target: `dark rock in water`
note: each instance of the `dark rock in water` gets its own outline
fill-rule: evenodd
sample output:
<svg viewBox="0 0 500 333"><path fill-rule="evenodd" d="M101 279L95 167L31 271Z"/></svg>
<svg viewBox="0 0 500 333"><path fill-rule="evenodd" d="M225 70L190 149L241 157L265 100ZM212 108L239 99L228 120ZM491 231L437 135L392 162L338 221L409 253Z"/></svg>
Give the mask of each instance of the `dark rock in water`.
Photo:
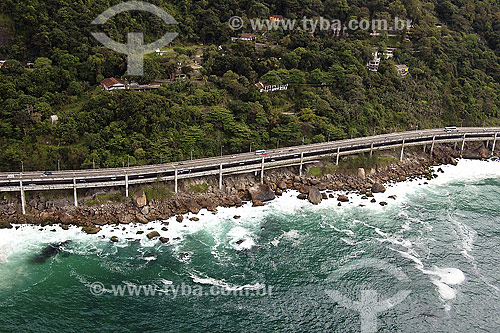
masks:
<svg viewBox="0 0 500 333"><path fill-rule="evenodd" d="M67 225L63 225L60 227L64 230L69 230L69 226Z"/></svg>
<svg viewBox="0 0 500 333"><path fill-rule="evenodd" d="M376 199L373 199L369 202L373 203L376 203Z"/></svg>
<svg viewBox="0 0 500 333"><path fill-rule="evenodd" d="M312 204L316 205L322 202L322 196L318 188L314 186L310 186L312 187L309 187L308 195L308 199Z"/></svg>
<svg viewBox="0 0 500 333"><path fill-rule="evenodd" d="M236 215L232 218L235 219L240 219L241 217L242 216Z"/></svg>
<svg viewBox="0 0 500 333"><path fill-rule="evenodd" d="M176 221L180 223L183 222L184 218L182 215L178 215L177 217L176 215Z"/></svg>
<svg viewBox="0 0 500 333"><path fill-rule="evenodd" d="M253 207L260 207L265 205L262 201L258 200L254 200L256 201L253 201Z"/></svg>
<svg viewBox="0 0 500 333"><path fill-rule="evenodd" d="M110 238L111 242L115 242L115 243L119 241L119 240L117 236L113 236Z"/></svg>
<svg viewBox="0 0 500 333"><path fill-rule="evenodd" d="M387 198L391 199L396 200L396 195L392 195Z"/></svg>
<svg viewBox="0 0 500 333"><path fill-rule="evenodd" d="M144 231L137 231L136 233L137 235L144 234Z"/></svg>
<svg viewBox="0 0 500 333"><path fill-rule="evenodd" d="M339 195L337 199L340 202L349 202L349 198L345 195Z"/></svg>
<svg viewBox="0 0 500 333"><path fill-rule="evenodd" d="M148 232L147 237L148 239L152 239L160 236L160 235L157 231L153 231L149 233Z"/></svg>
<svg viewBox="0 0 500 333"><path fill-rule="evenodd" d="M383 193L387 190L386 189L383 185L379 183L375 183L372 187L371 192L374 193Z"/></svg>
<svg viewBox="0 0 500 333"><path fill-rule="evenodd" d="M181 253L179 257L180 257L181 261L182 260L186 258L189 258L189 254L187 253Z"/></svg>
<svg viewBox="0 0 500 333"><path fill-rule="evenodd" d="M168 231L168 228L164 227L160 230L164 231Z"/></svg>
<svg viewBox="0 0 500 333"><path fill-rule="evenodd" d="M48 259L63 251L63 247L71 243L73 241L69 240L63 242L51 244L47 246L42 250L40 254L31 259L31 263L37 264L41 264L45 263Z"/></svg>
<svg viewBox="0 0 500 333"><path fill-rule="evenodd" d="M298 195L297 198L303 200L307 199L307 194L302 193Z"/></svg>
<svg viewBox="0 0 500 333"><path fill-rule="evenodd" d="M169 238L163 237L161 237L159 238L160 242L164 244L169 242Z"/></svg>
<svg viewBox="0 0 500 333"><path fill-rule="evenodd" d="M262 184L258 184L248 189L248 191L253 202L254 201L261 201L263 202L276 199L275 198L275 194L272 190L269 185Z"/></svg>
<svg viewBox="0 0 500 333"><path fill-rule="evenodd" d="M240 245L245 241L243 240L239 240L235 243L238 245Z"/></svg>
<svg viewBox="0 0 500 333"><path fill-rule="evenodd" d="M0 222L0 229L11 229L14 227L8 222Z"/></svg>
<svg viewBox="0 0 500 333"><path fill-rule="evenodd" d="M382 206L386 206L389 204L387 202L381 201L379 204Z"/></svg>
<svg viewBox="0 0 500 333"><path fill-rule="evenodd" d="M443 169L442 168L438 168L437 171L437 172L444 173Z"/></svg>
<svg viewBox="0 0 500 333"><path fill-rule="evenodd" d="M196 222L200 220L200 219L196 217L192 217L191 219L190 217L190 221L192 221Z"/></svg>
<svg viewBox="0 0 500 333"><path fill-rule="evenodd" d="M92 226L87 226L82 229L82 231L88 234L96 234L102 230L100 227Z"/></svg>

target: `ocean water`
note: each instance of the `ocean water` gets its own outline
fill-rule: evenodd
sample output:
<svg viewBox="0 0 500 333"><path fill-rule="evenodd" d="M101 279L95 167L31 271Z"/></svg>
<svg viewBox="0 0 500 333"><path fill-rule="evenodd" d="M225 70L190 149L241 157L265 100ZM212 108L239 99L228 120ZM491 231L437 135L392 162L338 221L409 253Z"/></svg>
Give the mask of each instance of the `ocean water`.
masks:
<svg viewBox="0 0 500 333"><path fill-rule="evenodd" d="M0 230L0 332L135 332L139 331L166 332L317 331L358 332L376 329L380 332L499 332L500 325L500 162L461 161L458 166L444 166L444 174L426 184L422 180L392 185L385 194L375 194L376 201L388 201L386 208L350 194L351 203L338 207L336 201L331 199L314 206L297 198L293 191L263 207L220 208L218 214L202 211L197 222L185 219L181 224L172 219L147 225L108 227L99 235L85 235L76 228L64 231L57 227L36 228L25 226L9 230ZM145 234L154 229L170 239L170 244L147 240ZM108 238L115 235L121 240L112 244ZM150 289L156 295L145 295L143 286Z"/></svg>

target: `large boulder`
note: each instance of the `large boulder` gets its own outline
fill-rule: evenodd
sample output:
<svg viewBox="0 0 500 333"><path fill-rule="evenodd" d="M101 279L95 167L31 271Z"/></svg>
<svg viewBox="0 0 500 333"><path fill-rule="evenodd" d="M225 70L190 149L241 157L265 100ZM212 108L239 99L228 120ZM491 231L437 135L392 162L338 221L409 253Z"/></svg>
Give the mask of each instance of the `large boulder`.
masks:
<svg viewBox="0 0 500 333"><path fill-rule="evenodd" d="M311 203L316 205L322 202L322 196L320 192L317 187L313 186L311 186L310 188L309 186L308 199Z"/></svg>
<svg viewBox="0 0 500 333"><path fill-rule="evenodd" d="M194 214L198 214L202 208L201 206L196 200L192 199L193 200L189 200L187 204L187 207L190 212Z"/></svg>
<svg viewBox="0 0 500 333"><path fill-rule="evenodd" d="M378 183L374 183L374 184L371 189L371 192L374 193L383 193L387 190L386 189L382 184Z"/></svg>
<svg viewBox="0 0 500 333"><path fill-rule="evenodd" d="M339 195L337 199L340 202L349 202L349 200L348 196L344 195Z"/></svg>
<svg viewBox="0 0 500 333"><path fill-rule="evenodd" d="M269 185L261 184L257 184L248 189L248 191L253 202L254 201L259 201L263 202L275 199L275 194L272 190Z"/></svg>
<svg viewBox="0 0 500 333"><path fill-rule="evenodd" d="M102 230L100 227L92 226L87 226L83 228L82 227L82 231L88 234L96 234Z"/></svg>
<svg viewBox="0 0 500 333"><path fill-rule="evenodd" d="M358 168L357 176L363 179L367 178L366 177L366 173L364 168Z"/></svg>
<svg viewBox="0 0 500 333"><path fill-rule="evenodd" d="M145 192L141 190L142 191L139 191L132 196L133 203L139 208L141 208L147 205L147 200Z"/></svg>
<svg viewBox="0 0 500 333"><path fill-rule="evenodd" d="M157 231L153 231L149 233L148 232L147 237L148 239L152 239L158 237L160 237L160 235Z"/></svg>

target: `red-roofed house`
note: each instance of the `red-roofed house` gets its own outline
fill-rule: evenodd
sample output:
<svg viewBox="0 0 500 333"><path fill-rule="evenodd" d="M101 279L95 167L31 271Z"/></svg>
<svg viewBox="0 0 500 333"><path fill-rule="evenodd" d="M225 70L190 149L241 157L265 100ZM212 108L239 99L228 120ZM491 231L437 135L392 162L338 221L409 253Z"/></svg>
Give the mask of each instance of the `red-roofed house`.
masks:
<svg viewBox="0 0 500 333"><path fill-rule="evenodd" d="M124 81L125 80L118 79L111 77L113 78L108 78L104 79L101 83L102 88L106 91L117 90L124 90L128 88L128 82Z"/></svg>

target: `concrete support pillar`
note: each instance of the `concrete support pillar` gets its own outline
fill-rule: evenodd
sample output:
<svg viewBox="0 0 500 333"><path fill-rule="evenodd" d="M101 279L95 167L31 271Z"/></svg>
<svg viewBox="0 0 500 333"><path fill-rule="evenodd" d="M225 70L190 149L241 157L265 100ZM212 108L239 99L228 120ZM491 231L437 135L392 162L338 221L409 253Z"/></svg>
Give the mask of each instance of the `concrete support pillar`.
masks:
<svg viewBox="0 0 500 333"><path fill-rule="evenodd" d="M74 198L74 206L77 207L78 207L77 191L76 182L76 178L73 178L73 182Z"/></svg>
<svg viewBox="0 0 500 333"><path fill-rule="evenodd" d="M430 157L432 158L434 146L435 144L435 137L434 135L432 142L430 153Z"/></svg>
<svg viewBox="0 0 500 333"><path fill-rule="evenodd" d="M303 166L303 160L304 154L302 151L300 158L299 176L302 176Z"/></svg>
<svg viewBox="0 0 500 333"><path fill-rule="evenodd" d="M424 143L423 149L424 155L426 151L426 146Z"/></svg>
<svg viewBox="0 0 500 333"><path fill-rule="evenodd" d="M454 147L454 151L458 150L457 149L457 146L458 142L455 142Z"/></svg>
<svg viewBox="0 0 500 333"><path fill-rule="evenodd" d="M262 185L264 182L264 167L265 159L266 158L262 157L261 168L261 172L260 177L261 175L261 181L260 181Z"/></svg>
<svg viewBox="0 0 500 333"><path fill-rule="evenodd" d="M220 191L222 189L223 181L223 166L224 165L220 164L219 175L219 187Z"/></svg>
<svg viewBox="0 0 500 333"><path fill-rule="evenodd" d="M339 163L340 151L340 147L337 148L336 164L338 167Z"/></svg>
<svg viewBox="0 0 500 333"><path fill-rule="evenodd" d="M374 146L372 142L370 149L370 158L374 157L373 156L373 152Z"/></svg>
<svg viewBox="0 0 500 333"><path fill-rule="evenodd" d="M404 155L404 149L405 141L403 138L402 146L401 150L400 161L403 161Z"/></svg>
<svg viewBox="0 0 500 333"><path fill-rule="evenodd" d="M491 155L493 156L496 146L497 137L498 133L495 133L495 135L492 147L492 151Z"/></svg>
<svg viewBox="0 0 500 333"><path fill-rule="evenodd" d="M129 195L129 189L128 174L125 174L125 184L126 196L128 199Z"/></svg>
<svg viewBox="0 0 500 333"><path fill-rule="evenodd" d="M20 192L21 198L22 214L25 215L26 213L26 208L25 195L23 186L23 182L21 178L20 181Z"/></svg>
<svg viewBox="0 0 500 333"><path fill-rule="evenodd" d="M486 143L486 148L490 147L489 146L489 140L487 140Z"/></svg>
<svg viewBox="0 0 500 333"><path fill-rule="evenodd" d="M177 193L178 193L178 171L179 170L175 169L174 178L174 192Z"/></svg>
<svg viewBox="0 0 500 333"><path fill-rule="evenodd" d="M465 147L465 144L466 134L464 134L462 142L461 150L460 155L460 157L462 157L463 151Z"/></svg>

